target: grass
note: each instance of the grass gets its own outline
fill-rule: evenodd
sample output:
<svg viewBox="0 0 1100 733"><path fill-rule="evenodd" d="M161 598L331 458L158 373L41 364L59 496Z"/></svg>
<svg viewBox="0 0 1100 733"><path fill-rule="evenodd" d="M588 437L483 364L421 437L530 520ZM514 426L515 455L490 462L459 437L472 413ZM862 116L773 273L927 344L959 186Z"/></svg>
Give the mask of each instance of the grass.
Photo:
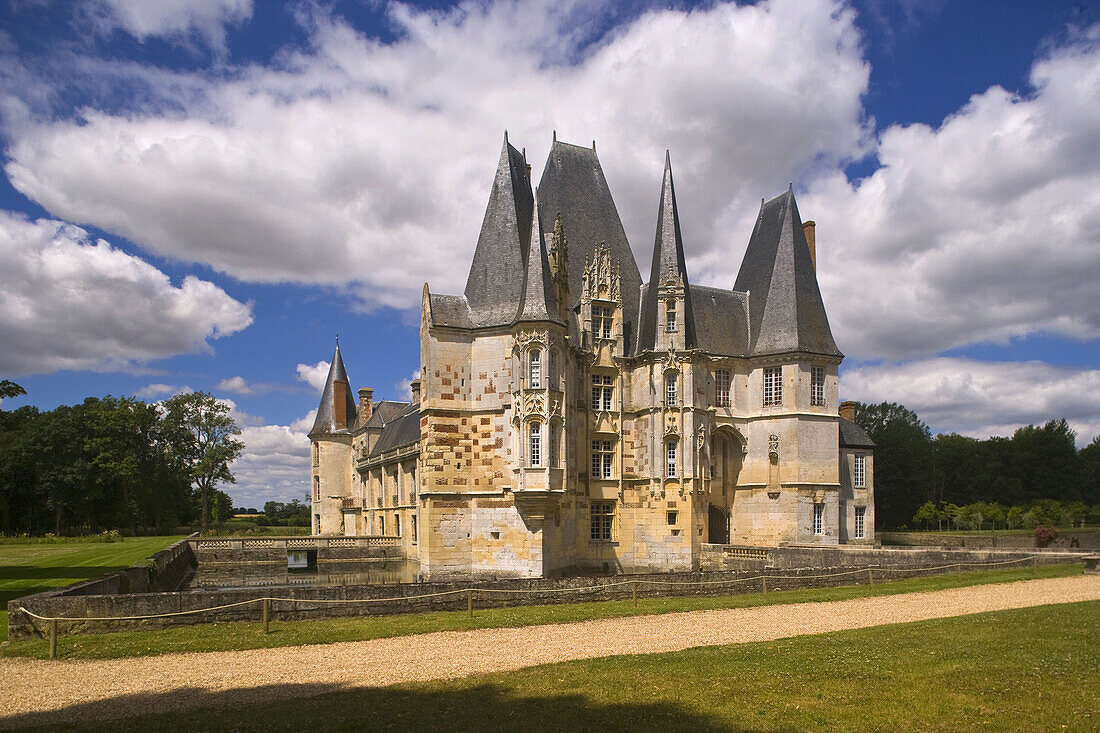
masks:
<svg viewBox="0 0 1100 733"><path fill-rule="evenodd" d="M115 731L294 731L322 727L327 730L457 731L614 730L708 733L720 731L829 731L1052 730L1095 731L1100 719L1100 601L987 613L738 645L694 648L680 652L583 660L452 680L377 688L306 687L289 683L279 686L277 701L242 706L231 692L210 694L202 711L140 717L98 724L100 729ZM158 696L135 696L133 710L156 708Z"/></svg>
<svg viewBox="0 0 1100 733"><path fill-rule="evenodd" d="M477 609L472 619L463 611L285 622L273 621L270 634L263 634L261 623L229 623L189 626L169 629L62 637L59 642L59 657L69 659L114 658L182 652L219 651L330 643L385 638L437 631L508 627L582 621L591 619L712 609L739 608L774 604L837 600L1031 579L1077 575L1082 572L1080 564L1027 568L1005 569L923 577L867 585L708 597L640 598L636 610L630 600ZM13 641L1 651L4 656L48 657L47 641L39 639Z"/></svg>
<svg viewBox="0 0 1100 733"><path fill-rule="evenodd" d="M74 541L43 544L28 544L24 542L0 542L0 641L7 640L7 603L16 598L95 577L133 565L182 538L177 536L125 538L122 542L94 542L86 538L66 538Z"/></svg>

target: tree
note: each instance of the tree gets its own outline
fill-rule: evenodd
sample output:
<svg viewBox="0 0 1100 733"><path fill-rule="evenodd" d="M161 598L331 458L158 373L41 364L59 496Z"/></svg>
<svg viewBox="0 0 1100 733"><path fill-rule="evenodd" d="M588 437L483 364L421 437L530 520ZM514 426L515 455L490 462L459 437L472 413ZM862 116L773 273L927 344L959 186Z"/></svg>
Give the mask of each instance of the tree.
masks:
<svg viewBox="0 0 1100 733"><path fill-rule="evenodd" d="M1081 461L1085 475L1084 501L1091 504L1100 504L1100 435L1097 435L1078 455Z"/></svg>
<svg viewBox="0 0 1100 733"><path fill-rule="evenodd" d="M228 467L240 454L245 445L233 437L241 433L230 413L230 408L209 393L197 392L177 395L164 402L164 421L175 456L201 501L201 529L205 532L209 522L212 493L219 482L235 483L235 478Z"/></svg>
<svg viewBox="0 0 1100 733"><path fill-rule="evenodd" d="M5 379L0 381L0 400L7 398L14 397L26 394L25 390L19 385L9 380Z"/></svg>

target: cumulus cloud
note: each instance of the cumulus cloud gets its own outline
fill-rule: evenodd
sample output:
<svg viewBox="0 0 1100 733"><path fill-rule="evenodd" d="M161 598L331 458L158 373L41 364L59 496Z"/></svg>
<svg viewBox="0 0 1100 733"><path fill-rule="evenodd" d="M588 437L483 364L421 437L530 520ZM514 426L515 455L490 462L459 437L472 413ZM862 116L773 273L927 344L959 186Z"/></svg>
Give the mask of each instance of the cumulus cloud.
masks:
<svg viewBox="0 0 1100 733"><path fill-rule="evenodd" d="M102 30L121 28L139 40L154 36L183 39L195 34L204 39L212 50L225 50L225 25L240 24L252 15L252 0L159 0L154 3L147 0L92 0L90 10Z"/></svg>
<svg viewBox="0 0 1100 733"><path fill-rule="evenodd" d="M221 487L233 496L235 505L260 506L270 500L286 502L294 499L305 500L309 486L309 440L305 432L313 422L308 416L288 426L274 425L244 427L239 437L245 446L241 456L230 467L237 481L233 484ZM303 426L308 419L309 426Z"/></svg>
<svg viewBox="0 0 1100 733"><path fill-rule="evenodd" d="M420 379L420 370L416 370L409 378L401 380L394 385L398 395L398 399L408 401L412 401L412 388L411 390L412 381Z"/></svg>
<svg viewBox="0 0 1100 733"><path fill-rule="evenodd" d="M297 379L308 384L312 387L319 393L323 391L327 379L327 375L330 367L330 362L326 361L320 361L312 365L303 363L299 363L296 368Z"/></svg>
<svg viewBox="0 0 1100 733"><path fill-rule="evenodd" d="M83 229L52 220L30 220L18 214L0 211L0 344L0 371L14 375L52 372L61 369L121 369L176 354L210 349L208 341L238 332L252 323L251 309L211 283L189 275L176 287L161 270L100 240L93 241Z"/></svg>
<svg viewBox="0 0 1100 733"><path fill-rule="evenodd" d="M988 362L958 358L936 358L898 363L844 369L841 386L845 398L871 403L886 401L901 403L915 412L937 432L955 432L981 438L997 435L1011 435L1018 427L1064 417L1078 434L1078 447L1082 447L1100 432L1100 370L1057 366L1038 361L1016 362Z"/></svg>
<svg viewBox="0 0 1100 733"><path fill-rule="evenodd" d="M852 184L839 171L817 181L800 203L802 211L815 214L818 222L818 259L823 292L838 342L848 354L866 358L922 357L974 342L1003 342L1026 334L1047 333L1082 339L1100 338L1100 298L1096 297L1097 254L1100 250L1100 26L1092 28L1033 64L1030 78L1035 92L1024 97L995 87L975 96L937 129L924 125L894 126L882 132L877 154L882 167L866 179Z"/></svg>
<svg viewBox="0 0 1100 733"><path fill-rule="evenodd" d="M215 390L242 394L253 394L256 390L255 386L240 376L236 376L222 379L216 387Z"/></svg>
<svg viewBox="0 0 1100 733"><path fill-rule="evenodd" d="M174 396L180 394L189 393L194 391L190 386L184 385L172 385L161 383L152 383L137 390L133 393L136 398L143 400L157 400Z"/></svg>
<svg viewBox="0 0 1100 733"><path fill-rule="evenodd" d="M142 87L142 107L119 112L87 107L79 118L13 124L6 171L16 188L57 215L117 232L151 252L186 262L204 263L244 280L351 286L366 305L416 306L425 279L436 291L461 292L505 127L518 145L528 145L536 177L554 128L564 141L600 140L601 158L644 271L656 215L664 148L672 149L690 258L701 280L733 277L759 198L867 151L869 131L860 101L870 77L851 10L832 0L769 0L750 7L721 3L693 11L651 10L622 22L600 39L577 30L591 14L611 15L615 4L521 2L467 3L448 11L422 11L396 4L388 10L399 40L382 45L316 9L310 14L310 49L282 55L279 68L250 67L214 76L183 72ZM156 89L174 96L157 105ZM125 76L125 67L101 71Z"/></svg>

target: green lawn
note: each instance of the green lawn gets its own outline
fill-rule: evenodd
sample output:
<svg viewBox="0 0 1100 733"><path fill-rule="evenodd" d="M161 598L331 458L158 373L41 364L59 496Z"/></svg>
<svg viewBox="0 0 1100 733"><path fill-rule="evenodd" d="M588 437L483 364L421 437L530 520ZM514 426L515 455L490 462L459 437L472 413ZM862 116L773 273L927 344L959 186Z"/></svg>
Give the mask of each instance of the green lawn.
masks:
<svg viewBox="0 0 1100 733"><path fill-rule="evenodd" d="M7 640L7 603L12 599L80 581L132 566L182 538L181 536L148 537L126 538L121 542L72 541L55 544L25 544L16 540L11 543L0 542L0 628L0 641Z"/></svg>
<svg viewBox="0 0 1100 733"><path fill-rule="evenodd" d="M1100 723L1100 601L998 612L740 645L698 648L674 653L615 657L563 663L462 679L373 689L301 688L288 682L279 701L242 707L231 693L211 693L208 710L103 723L99 728L114 731L294 731L307 729L394 731L663 731L667 732L768 731L1096 731Z"/></svg>
<svg viewBox="0 0 1100 733"><path fill-rule="evenodd" d="M191 626L162 630L66 636L59 639L59 656L64 659L139 656L171 653L263 648L372 639L438 631L576 622L590 619L711 609L747 607L772 604L835 600L1038 578L1078 575L1083 571L1080 564L1027 568L1014 568L924 577L857 586L744 594L734 596L639 599L636 611L630 600L551 605L477 609L472 619L463 611L288 622L273 621L270 634L264 634L260 623L231 623ZM48 657L48 644L43 639L13 641L0 652L6 656Z"/></svg>

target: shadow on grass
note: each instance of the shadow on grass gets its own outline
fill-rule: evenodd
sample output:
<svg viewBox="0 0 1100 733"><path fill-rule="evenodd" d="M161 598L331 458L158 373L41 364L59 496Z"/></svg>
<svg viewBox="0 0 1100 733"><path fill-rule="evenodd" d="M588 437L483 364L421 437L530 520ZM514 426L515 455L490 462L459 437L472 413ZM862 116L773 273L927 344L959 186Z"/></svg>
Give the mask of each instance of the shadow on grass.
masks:
<svg viewBox="0 0 1100 733"><path fill-rule="evenodd" d="M213 692L195 687L158 694L127 695L68 707L56 711L0 717L0 728L57 727L82 730L143 731L194 731L217 730L256 731L321 729L328 730L415 731L657 730L674 732L718 733L732 728L684 707L666 703L640 704L599 703L579 694L524 696L500 686L484 684L457 690L411 690L403 687L350 689L330 684L286 684L239 690ZM188 713L169 713L176 707L188 708Z"/></svg>

